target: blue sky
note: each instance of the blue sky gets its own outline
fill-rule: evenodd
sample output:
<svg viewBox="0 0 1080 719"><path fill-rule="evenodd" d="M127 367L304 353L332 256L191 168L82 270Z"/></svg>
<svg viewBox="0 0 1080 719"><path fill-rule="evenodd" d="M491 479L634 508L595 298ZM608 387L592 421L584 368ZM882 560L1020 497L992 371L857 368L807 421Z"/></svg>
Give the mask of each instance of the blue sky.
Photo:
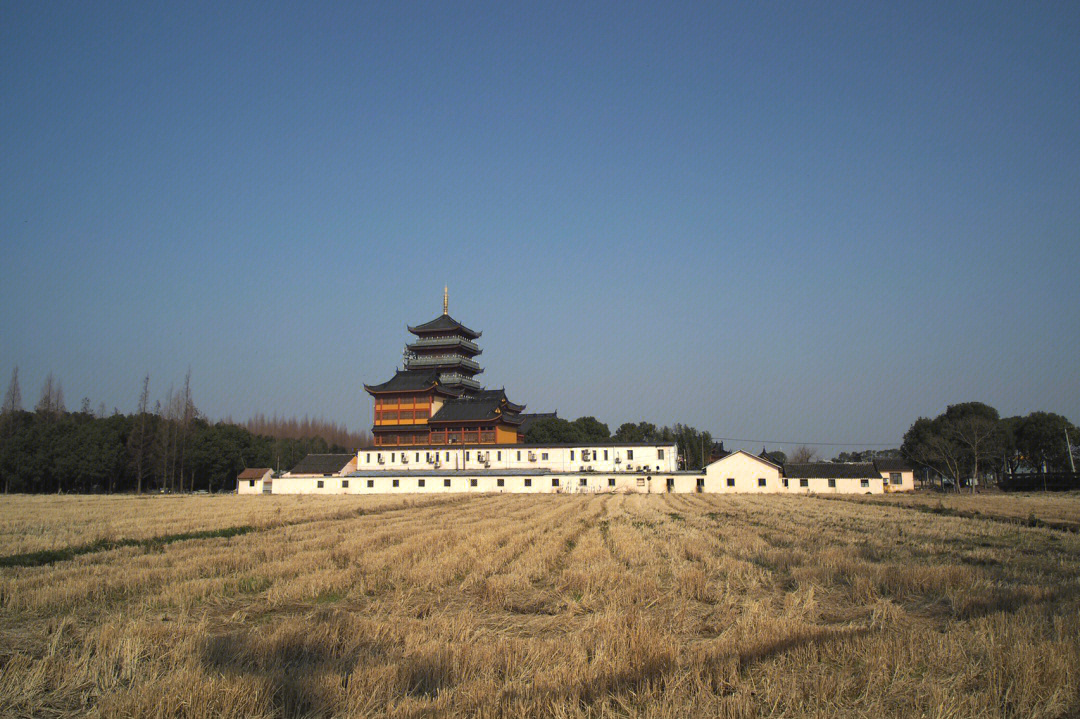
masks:
<svg viewBox="0 0 1080 719"><path fill-rule="evenodd" d="M1080 3L628 3L592 4L56 3L2 2L0 14L0 374L19 366L25 404L32 405L47 371L61 378L70 408L84 396L130 412L145 372L158 398L191 367L196 404L211 417L308 413L360 428L370 425L370 404L361 383L385 381L399 362L407 325L438 315L443 285L450 285L451 314L483 333L483 380L536 410L622 421L686 422L722 436L847 444L897 443L912 421L957 401L984 400L1008 415L1042 409L1080 418Z"/></svg>

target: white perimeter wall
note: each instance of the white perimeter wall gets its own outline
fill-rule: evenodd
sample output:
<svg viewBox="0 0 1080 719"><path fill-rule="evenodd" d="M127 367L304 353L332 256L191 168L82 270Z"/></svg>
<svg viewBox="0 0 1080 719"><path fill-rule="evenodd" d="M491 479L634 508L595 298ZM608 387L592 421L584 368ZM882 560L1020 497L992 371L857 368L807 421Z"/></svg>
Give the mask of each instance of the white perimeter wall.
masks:
<svg viewBox="0 0 1080 719"><path fill-rule="evenodd" d="M610 445L550 446L516 445L491 448L455 448L451 446L440 448L385 448L360 450L357 454L356 470L419 470L423 471L501 469L542 470L567 473L589 471L601 473L640 471L671 473L677 470L677 446L672 444L614 446ZM434 461L437 455L439 464L437 468Z"/></svg>

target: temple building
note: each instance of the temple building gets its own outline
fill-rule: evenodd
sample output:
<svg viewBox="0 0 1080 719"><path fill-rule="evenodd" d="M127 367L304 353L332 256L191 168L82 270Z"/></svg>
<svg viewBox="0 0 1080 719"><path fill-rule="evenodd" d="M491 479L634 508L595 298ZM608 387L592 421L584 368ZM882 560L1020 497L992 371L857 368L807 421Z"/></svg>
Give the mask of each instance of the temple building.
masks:
<svg viewBox="0 0 1080 719"><path fill-rule="evenodd" d="M485 390L475 378L484 371L475 358L483 352L475 342L482 334L463 325L448 314L448 293L444 287L443 314L428 322L407 328L417 338L405 346L403 368L385 383L364 386L374 401L373 439L376 446L419 446L461 444L512 444L522 442L530 416L521 414L526 406L511 402L503 389Z"/></svg>

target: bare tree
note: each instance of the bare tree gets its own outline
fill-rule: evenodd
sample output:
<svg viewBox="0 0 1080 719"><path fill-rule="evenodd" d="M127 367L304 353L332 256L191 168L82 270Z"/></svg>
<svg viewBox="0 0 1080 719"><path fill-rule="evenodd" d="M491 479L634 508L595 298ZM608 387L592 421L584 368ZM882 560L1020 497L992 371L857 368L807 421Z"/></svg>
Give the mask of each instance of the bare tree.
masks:
<svg viewBox="0 0 1080 719"><path fill-rule="evenodd" d="M0 412L6 415L22 410L22 401L20 388L18 380L18 367L16 366L13 371L9 386L5 394L2 406L0 406Z"/></svg>
<svg viewBox="0 0 1080 719"><path fill-rule="evenodd" d="M143 480L145 475L147 452L149 445L148 426L149 376L147 373L144 378L139 398L137 415L134 429L129 439L129 445L135 470L137 491L140 495L143 490Z"/></svg>
<svg viewBox="0 0 1080 719"><path fill-rule="evenodd" d="M55 379L53 373L49 372L43 384L39 401L35 407L35 411L39 412L48 417L54 417L67 411L64 402L62 385L59 381Z"/></svg>
<svg viewBox="0 0 1080 719"><path fill-rule="evenodd" d="M183 483L187 444L190 431L194 418L198 415L192 399L190 382L191 372L189 368L185 377L184 385L179 398L180 409L179 416L179 469L180 491L183 492Z"/></svg>
<svg viewBox="0 0 1080 719"><path fill-rule="evenodd" d="M794 464L820 461L820 456L816 449L810 447L805 445L800 445L792 450L791 455L787 458L789 462Z"/></svg>

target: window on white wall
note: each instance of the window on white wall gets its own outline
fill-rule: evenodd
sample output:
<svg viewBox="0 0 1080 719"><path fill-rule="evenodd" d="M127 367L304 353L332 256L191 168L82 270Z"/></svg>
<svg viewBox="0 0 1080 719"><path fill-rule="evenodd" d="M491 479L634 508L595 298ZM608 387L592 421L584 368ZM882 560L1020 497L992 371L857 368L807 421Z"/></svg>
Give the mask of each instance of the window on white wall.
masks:
<svg viewBox="0 0 1080 719"><path fill-rule="evenodd" d="M323 488L324 486L324 481L322 480L317 480L317 488Z"/></svg>
<svg viewBox="0 0 1080 719"><path fill-rule="evenodd" d="M865 488L869 487L869 480L867 479L861 479L860 484L861 487Z"/></svg>
<svg viewBox="0 0 1080 719"><path fill-rule="evenodd" d="M664 451L662 448L657 450L657 458L659 459L663 459L664 457Z"/></svg>
<svg viewBox="0 0 1080 719"><path fill-rule="evenodd" d="M342 481L341 485L343 489L347 489L349 486L349 480L342 480Z"/></svg>
<svg viewBox="0 0 1080 719"><path fill-rule="evenodd" d="M831 489L836 487L836 480L834 479L829 479L828 481L828 485Z"/></svg>
<svg viewBox="0 0 1080 719"><path fill-rule="evenodd" d="M627 456L628 460L632 460L634 459L634 455L633 450L627 450Z"/></svg>
<svg viewBox="0 0 1080 719"><path fill-rule="evenodd" d="M765 487L766 485L766 478L758 478L758 486L761 487Z"/></svg>
<svg viewBox="0 0 1080 719"><path fill-rule="evenodd" d="M804 478L803 478L799 480L799 486L802 487L808 487L808 479Z"/></svg>

